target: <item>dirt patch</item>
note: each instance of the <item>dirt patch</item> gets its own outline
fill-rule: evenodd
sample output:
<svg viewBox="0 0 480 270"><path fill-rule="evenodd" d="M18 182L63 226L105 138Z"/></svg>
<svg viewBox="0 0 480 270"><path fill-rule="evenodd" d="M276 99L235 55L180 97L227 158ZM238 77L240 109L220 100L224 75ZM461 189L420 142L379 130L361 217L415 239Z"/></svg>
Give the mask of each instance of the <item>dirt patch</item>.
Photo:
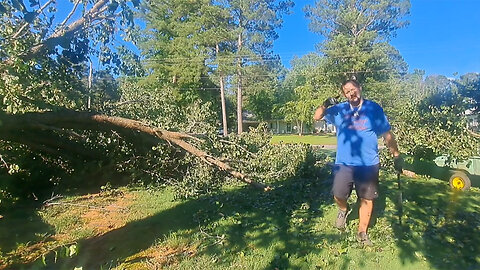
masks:
<svg viewBox="0 0 480 270"><path fill-rule="evenodd" d="M413 178L416 178L417 177L416 173L415 173L411 171L407 170L404 169L402 172L405 176Z"/></svg>
<svg viewBox="0 0 480 270"><path fill-rule="evenodd" d="M41 242L22 248L18 249L15 253L12 253L13 256L4 261L0 260L0 270L9 269L9 268L13 262L20 260L22 261L31 262L35 260L44 253L48 251L47 247L46 247L45 243Z"/></svg>
<svg viewBox="0 0 480 270"><path fill-rule="evenodd" d="M129 206L132 204L135 199L135 195L131 192L115 198L115 200L108 205L102 207L98 207L90 209L81 216L84 222L86 227L94 230L97 235L100 235L112 230L125 226L129 219L127 218Z"/></svg>
<svg viewBox="0 0 480 270"><path fill-rule="evenodd" d="M51 207L50 212L55 213L48 217L54 217L60 219L65 219L65 227L62 232L51 235L46 235L42 241L21 246L8 254L0 264L0 270L9 268L12 264L19 263L31 263L43 255L47 255L64 246L76 243L79 237L88 237L102 235L108 232L124 226L130 221L129 214L129 207L135 202L136 198L135 193L128 193L118 192L114 194L107 193L89 194L70 200L50 203L47 207ZM75 233L79 231L83 232L82 236Z"/></svg>
<svg viewBox="0 0 480 270"><path fill-rule="evenodd" d="M195 256L197 253L197 246L182 246L184 245L175 247L169 246L162 246L164 247L155 246L136 254L132 256L126 260L123 266L129 265L128 266L129 269L161 269L166 266L173 265L177 264L182 258Z"/></svg>

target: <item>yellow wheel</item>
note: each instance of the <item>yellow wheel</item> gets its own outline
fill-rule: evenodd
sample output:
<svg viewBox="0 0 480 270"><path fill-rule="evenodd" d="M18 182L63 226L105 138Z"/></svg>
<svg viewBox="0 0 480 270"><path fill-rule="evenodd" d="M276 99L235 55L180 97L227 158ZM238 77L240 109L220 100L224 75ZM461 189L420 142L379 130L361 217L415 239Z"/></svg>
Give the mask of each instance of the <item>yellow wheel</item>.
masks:
<svg viewBox="0 0 480 270"><path fill-rule="evenodd" d="M452 188L456 190L466 190L470 189L471 185L471 182L469 178L465 173L461 172L455 172L450 178L449 183L451 187Z"/></svg>

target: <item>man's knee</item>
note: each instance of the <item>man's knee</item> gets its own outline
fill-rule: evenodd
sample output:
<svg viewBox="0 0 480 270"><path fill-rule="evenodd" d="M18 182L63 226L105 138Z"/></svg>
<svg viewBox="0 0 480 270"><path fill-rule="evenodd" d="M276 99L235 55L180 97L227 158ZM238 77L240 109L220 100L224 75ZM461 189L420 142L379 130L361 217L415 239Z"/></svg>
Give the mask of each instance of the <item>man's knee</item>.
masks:
<svg viewBox="0 0 480 270"><path fill-rule="evenodd" d="M365 206L373 206L373 200L371 199L360 198L360 207Z"/></svg>

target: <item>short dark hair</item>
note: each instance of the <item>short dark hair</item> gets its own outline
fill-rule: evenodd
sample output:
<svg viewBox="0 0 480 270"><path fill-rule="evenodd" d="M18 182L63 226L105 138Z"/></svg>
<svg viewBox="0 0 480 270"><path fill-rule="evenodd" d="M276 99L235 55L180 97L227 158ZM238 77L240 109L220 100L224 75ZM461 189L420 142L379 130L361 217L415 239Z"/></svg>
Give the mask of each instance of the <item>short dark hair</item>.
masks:
<svg viewBox="0 0 480 270"><path fill-rule="evenodd" d="M361 88L361 86L359 82L357 80L353 79L349 79L349 80L344 81L341 86L341 90L343 91L343 87L347 84L349 83L353 84L356 88Z"/></svg>

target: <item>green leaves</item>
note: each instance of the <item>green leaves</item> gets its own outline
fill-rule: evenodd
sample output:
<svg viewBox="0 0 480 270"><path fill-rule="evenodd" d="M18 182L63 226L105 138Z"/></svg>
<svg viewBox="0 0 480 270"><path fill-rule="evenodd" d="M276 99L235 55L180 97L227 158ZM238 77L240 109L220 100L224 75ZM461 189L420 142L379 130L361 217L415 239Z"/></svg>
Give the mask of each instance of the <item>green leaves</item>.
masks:
<svg viewBox="0 0 480 270"><path fill-rule="evenodd" d="M403 91L398 93L389 111L401 151L416 158L422 158L430 160L440 155L447 155L451 158L461 160L473 155L478 155L480 140L471 135L467 130L465 112L475 105L464 101L468 98L463 94L462 88L458 87L460 79L450 80L443 76L430 76L423 80L421 71L408 76L402 81L398 81L397 86Z"/></svg>
<svg viewBox="0 0 480 270"><path fill-rule="evenodd" d="M119 4L117 1L110 1L109 5L108 6L108 10L111 12L113 12L118 8Z"/></svg>
<svg viewBox="0 0 480 270"><path fill-rule="evenodd" d="M20 11L24 12L26 9L24 3L23 5L23 1L19 0L11 0L12 6L19 11Z"/></svg>
<svg viewBox="0 0 480 270"><path fill-rule="evenodd" d="M36 16L36 12L25 12L24 16L24 20L28 23L33 23L34 20Z"/></svg>
<svg viewBox="0 0 480 270"><path fill-rule="evenodd" d="M65 247L66 254L65 252L66 257L71 257L75 256L78 252L78 248L76 244L72 244L72 245Z"/></svg>
<svg viewBox="0 0 480 270"><path fill-rule="evenodd" d="M139 7L140 3L140 0L132 0L132 5L133 3L134 7Z"/></svg>
<svg viewBox="0 0 480 270"><path fill-rule="evenodd" d="M0 4L0 15L2 15L7 12L7 10L5 6L1 3Z"/></svg>

